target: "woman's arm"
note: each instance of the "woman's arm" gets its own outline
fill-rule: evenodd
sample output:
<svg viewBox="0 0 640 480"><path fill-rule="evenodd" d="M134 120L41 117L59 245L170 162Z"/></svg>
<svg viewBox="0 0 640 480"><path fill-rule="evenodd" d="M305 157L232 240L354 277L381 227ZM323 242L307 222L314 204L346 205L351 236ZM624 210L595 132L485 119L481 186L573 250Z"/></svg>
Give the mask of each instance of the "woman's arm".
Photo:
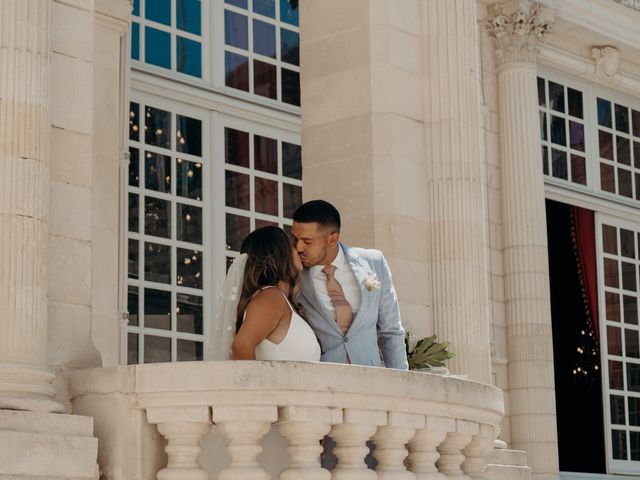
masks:
<svg viewBox="0 0 640 480"><path fill-rule="evenodd" d="M285 304L284 298L281 291L277 288L268 288L258 293L248 304L244 321L233 342L231 358L235 360L255 360L255 348L267 337L271 334L278 325L285 312L283 308Z"/></svg>

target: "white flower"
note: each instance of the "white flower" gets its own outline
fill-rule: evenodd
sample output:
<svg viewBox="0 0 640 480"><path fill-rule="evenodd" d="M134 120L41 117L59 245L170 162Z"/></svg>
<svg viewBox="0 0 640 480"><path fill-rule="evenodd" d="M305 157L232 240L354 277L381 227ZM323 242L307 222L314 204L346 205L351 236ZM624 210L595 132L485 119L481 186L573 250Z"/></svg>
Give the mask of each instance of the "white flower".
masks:
<svg viewBox="0 0 640 480"><path fill-rule="evenodd" d="M379 289L381 285L378 279L376 274L372 272L373 273L370 273L366 276L365 277L362 282L365 287L366 287L368 291L375 291Z"/></svg>

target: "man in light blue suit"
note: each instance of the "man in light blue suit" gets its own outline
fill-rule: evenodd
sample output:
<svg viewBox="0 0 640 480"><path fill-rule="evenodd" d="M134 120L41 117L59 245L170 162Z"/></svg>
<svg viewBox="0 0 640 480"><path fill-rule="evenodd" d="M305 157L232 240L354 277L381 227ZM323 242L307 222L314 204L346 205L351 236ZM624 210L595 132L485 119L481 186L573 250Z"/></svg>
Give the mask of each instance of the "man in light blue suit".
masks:
<svg viewBox="0 0 640 480"><path fill-rule="evenodd" d="M321 361L372 366L383 366L399 369L408 369L404 340L405 333L401 323L398 301L388 265L382 253L378 250L349 247L339 242L340 228L340 214L334 207L324 200L313 200L300 206L294 214L292 232L294 246L305 268L303 272L300 298L306 318L318 337L322 350Z"/></svg>

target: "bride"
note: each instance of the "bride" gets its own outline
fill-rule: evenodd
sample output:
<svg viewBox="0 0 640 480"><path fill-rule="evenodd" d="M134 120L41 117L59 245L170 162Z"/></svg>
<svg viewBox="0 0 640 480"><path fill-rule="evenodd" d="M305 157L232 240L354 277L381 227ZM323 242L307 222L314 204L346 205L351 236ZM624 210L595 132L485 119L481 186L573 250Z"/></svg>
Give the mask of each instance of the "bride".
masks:
<svg viewBox="0 0 640 480"><path fill-rule="evenodd" d="M246 237L242 245L241 254L230 267L223 289L222 298L218 298L216 321L219 327L219 334L228 337L222 341L231 347L230 358L238 360L252 359L265 360L319 361L321 353L319 344L313 331L301 315L301 309L295 299L303 266L286 233L281 228L268 226L255 230ZM231 342L231 332L237 333Z"/></svg>

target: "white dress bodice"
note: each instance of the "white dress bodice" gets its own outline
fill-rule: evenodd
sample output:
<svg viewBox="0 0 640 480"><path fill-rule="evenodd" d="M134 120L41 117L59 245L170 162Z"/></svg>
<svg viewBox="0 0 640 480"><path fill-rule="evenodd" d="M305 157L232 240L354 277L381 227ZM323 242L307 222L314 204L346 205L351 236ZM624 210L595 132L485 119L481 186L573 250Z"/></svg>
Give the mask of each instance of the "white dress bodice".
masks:
<svg viewBox="0 0 640 480"><path fill-rule="evenodd" d="M288 331L284 338L280 343L276 344L265 338L255 349L256 359L261 360L315 361L320 361L321 351L318 341L313 331L306 321L294 310L285 295L285 299L291 310L291 319Z"/></svg>

